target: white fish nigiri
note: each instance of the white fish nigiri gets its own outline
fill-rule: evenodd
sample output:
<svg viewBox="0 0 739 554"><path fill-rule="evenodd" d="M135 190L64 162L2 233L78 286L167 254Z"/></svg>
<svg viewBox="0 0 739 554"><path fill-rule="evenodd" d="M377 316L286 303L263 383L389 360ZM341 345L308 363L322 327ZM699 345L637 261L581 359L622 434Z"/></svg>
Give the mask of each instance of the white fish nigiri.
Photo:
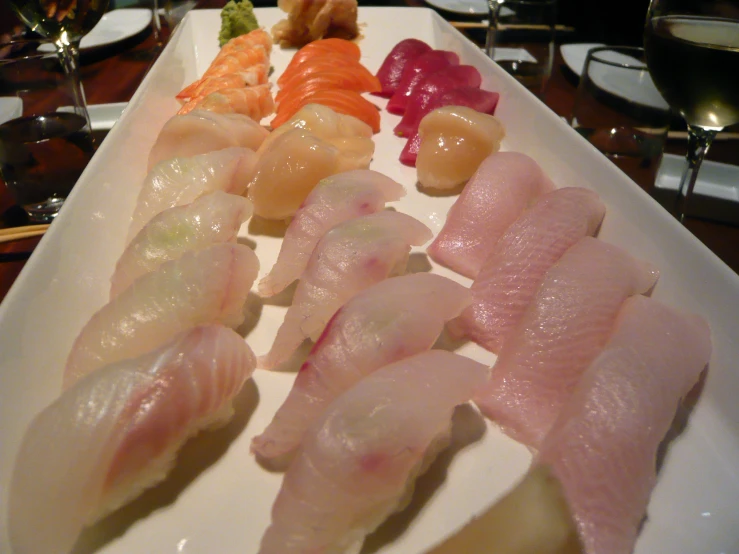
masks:
<svg viewBox="0 0 739 554"><path fill-rule="evenodd" d="M234 194L242 194L246 189L256 167L256 155L251 149L234 147L185 158L177 158L160 162L147 174L138 197L128 234L127 243L156 215L167 208L190 203L203 194L219 190Z"/></svg>
<svg viewBox="0 0 739 554"><path fill-rule="evenodd" d="M475 402L485 415L503 427L507 434L533 448L538 448L582 374L602 349L610 334L621 306L627 297L647 292L655 283L658 273L653 265L634 258L620 248L591 237L585 237L572 246L546 274L542 283L514 331L501 350L490 381L476 397Z"/></svg>
<svg viewBox="0 0 739 554"><path fill-rule="evenodd" d="M258 123L245 115L236 113L219 113L203 110L194 110L186 114L174 116L166 122L159 134L149 154L148 165L149 170L162 161L174 158L189 157L231 147L244 147L256 151L270 133Z"/></svg>
<svg viewBox="0 0 739 554"><path fill-rule="evenodd" d="M536 463L551 466L554 474L560 481L576 522L586 553L627 554L632 552L656 478L657 452L675 417L680 401L695 386L711 355L710 328L700 316L682 314L652 299L642 296L635 296L626 300L620 312L613 332L605 348L585 372L542 445Z"/></svg>
<svg viewBox="0 0 739 554"><path fill-rule="evenodd" d="M488 378L490 368L468 358L444 351L431 350L384 367L363 379L332 402L322 417L309 431L298 454L286 473L279 493L272 509L272 521L261 542L260 554L341 553L360 542L388 516L409 501L414 478L448 442L454 408L467 401Z"/></svg>
<svg viewBox="0 0 739 554"><path fill-rule="evenodd" d="M147 223L128 245L118 262L111 280L111 298L115 297L139 277L154 270L163 263L181 257L185 252L200 249L213 244L234 241L243 222L251 216L252 210L251 202L245 197L218 191L200 197L191 203L183 206L178 206L164 210Z"/></svg>
<svg viewBox="0 0 739 554"><path fill-rule="evenodd" d="M302 274L313 250L320 239L331 228L344 221L383 210L386 202L395 201L405 195L405 188L395 181L375 171L359 169L340 173L322 180L307 197L287 228L278 259L271 271L259 283L259 293L263 296L268 297L279 293Z"/></svg>
<svg viewBox="0 0 739 554"><path fill-rule="evenodd" d="M259 366L268 369L275 367L290 357L295 349L307 338L316 340L332 316L346 301L359 292L391 276L404 273L412 246L422 245L432 237L431 231L422 223L408 215L392 211L384 211L347 221L333 228L319 241L297 286L292 304L288 310L270 351L259 359Z"/></svg>
<svg viewBox="0 0 739 554"><path fill-rule="evenodd" d="M218 322L235 328L244 320L243 306L258 272L259 262L253 251L248 246L227 243L214 245L198 251L187 253L180 258L163 264L157 271L143 276L98 311L84 327L73 344L64 372L64 388L71 386L77 379L102 366L127 358L138 356L159 346L178 334L196 325Z"/></svg>
<svg viewBox="0 0 739 554"><path fill-rule="evenodd" d="M192 329L158 350L106 366L78 381L33 420L25 435L17 457L10 487L9 512L10 537L16 554L69 553L81 529L130 501L146 489L164 479L175 462L176 453L186 440L204 428L224 424L233 416L232 401L254 370L255 357L243 338L231 330L219 325L209 325Z"/></svg>
<svg viewBox="0 0 739 554"><path fill-rule="evenodd" d="M307 428L321 415L328 404L341 393L372 372L388 364L429 349L443 330L445 322L457 316L471 300L471 294L467 288L447 278L429 273L419 273L387 279L361 292L348 301L331 320L301 368L288 396L265 431L252 440L252 451L269 460L291 454L298 447Z"/></svg>
<svg viewBox="0 0 739 554"><path fill-rule="evenodd" d="M481 164L449 211L444 226L426 251L433 260L469 278L475 278L498 240L506 230L538 196L553 189L554 185L536 162L526 155L515 152L497 152L487 157Z"/></svg>

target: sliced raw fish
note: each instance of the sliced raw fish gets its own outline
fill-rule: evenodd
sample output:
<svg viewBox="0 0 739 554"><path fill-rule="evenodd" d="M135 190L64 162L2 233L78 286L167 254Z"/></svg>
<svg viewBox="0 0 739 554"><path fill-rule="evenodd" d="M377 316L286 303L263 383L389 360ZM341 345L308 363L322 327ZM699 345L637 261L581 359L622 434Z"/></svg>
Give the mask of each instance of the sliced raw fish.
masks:
<svg viewBox="0 0 739 554"><path fill-rule="evenodd" d="M200 249L214 244L234 241L242 224L251 216L252 206L249 200L241 196L216 191L197 198L190 204L167 209L155 216L133 239L126 248L118 262L111 280L111 298L115 297L133 283L137 278L158 268L162 263L179 258L186 252Z"/></svg>
<svg viewBox="0 0 739 554"><path fill-rule="evenodd" d="M422 118L430 111L429 107L432 99L436 96L460 87L479 87L482 80L480 72L474 67L469 65L450 66L430 74L423 78L415 88L412 96L408 101L405 111L401 120L394 129L395 135L409 137L415 133Z"/></svg>
<svg viewBox="0 0 739 554"><path fill-rule="evenodd" d="M321 88L336 88L353 90L359 92L374 92L380 90L381 86L379 80L364 65L358 64L355 68L333 67L323 68L317 71L312 71L304 75L299 73L285 84L275 96L275 101L279 104L292 101L297 97L303 96Z"/></svg>
<svg viewBox="0 0 739 554"><path fill-rule="evenodd" d="M161 161L177 158L189 157L231 147L244 147L256 151L269 134L267 130L249 117L237 113L223 114L201 110L195 110L185 115L176 115L167 121L158 136L149 154L148 169L150 170Z"/></svg>
<svg viewBox="0 0 739 554"><path fill-rule="evenodd" d="M80 378L98 368L123 359L138 356L160 346L178 334L196 325L218 322L235 328L244 320L243 306L258 272L259 262L253 251L247 246L227 243L214 245L201 250L184 254L181 258L162 264L157 271L142 276L123 292L100 309L83 328L74 343L66 363L63 386L67 388Z"/></svg>
<svg viewBox="0 0 739 554"><path fill-rule="evenodd" d="M332 316L345 302L359 292L391 276L404 273L412 246L420 246L432 237L431 231L422 223L408 215L392 211L383 211L349 220L334 227L320 239L311 256L296 289L292 304L288 310L270 351L259 359L260 368L273 368L289 358L293 352L306 338L317 339Z"/></svg>
<svg viewBox="0 0 739 554"><path fill-rule="evenodd" d="M417 57L405 65L396 90L388 102L387 109L390 113L399 114L403 114L412 95L413 91L420 81L428 75L451 65L459 65L459 57L455 52L440 50L432 50Z"/></svg>
<svg viewBox="0 0 739 554"><path fill-rule="evenodd" d="M291 59L285 70L277 80L278 86L282 87L300 66L314 59L323 57L334 58L338 57L345 58L358 62L361 57L361 51L358 45L354 42L338 38L328 38L313 41L299 49Z"/></svg>
<svg viewBox="0 0 739 554"><path fill-rule="evenodd" d="M450 209L444 226L426 252L433 260L467 277L475 278L487 257L505 231L538 196L553 189L554 185L535 161L523 154L512 152L499 152L491 155L483 161L465 187L460 196Z"/></svg>
<svg viewBox="0 0 739 554"><path fill-rule="evenodd" d="M543 280L546 273L568 249L581 239L596 232L605 214L605 207L596 193L588 189L576 187L568 187L553 191L544 195L510 227L497 242L472 285L473 303L456 322L464 332L465 336L492 352L498 353L515 328Z"/></svg>
<svg viewBox="0 0 739 554"><path fill-rule="evenodd" d="M287 101L281 103L274 119L269 123L273 128L277 128L293 117L301 108L309 104L321 104L330 107L335 111L339 113L352 116L364 122L372 128L374 134L380 131L380 119L379 108L355 90L335 89L321 89L313 91L288 103Z"/></svg>
<svg viewBox="0 0 739 554"><path fill-rule="evenodd" d="M671 426L680 402L696 384L711 355L710 328L700 316L682 314L650 298L635 296L625 301L614 330L605 348L583 375L545 440L535 463L549 465L562 484L587 553L628 554L632 552L656 479L657 451Z"/></svg>
<svg viewBox="0 0 739 554"><path fill-rule="evenodd" d="M322 417L307 433L301 449L285 475L282 486L272 509L272 521L262 540L260 554L284 554L316 552L336 553L349 551L393 512L402 509L409 500L415 477L428 466L432 457L448 444L453 411L456 406L466 402L488 378L488 367L467 358L446 351L432 350L384 367L362 380L331 403Z"/></svg>
<svg viewBox="0 0 739 554"><path fill-rule="evenodd" d="M224 425L233 416L232 401L254 369L255 357L243 338L231 330L218 325L196 327L158 350L106 366L82 379L35 417L25 435L17 457L10 486L9 531L14 550L18 554L65 553L71 550L81 530L164 479L174 465L177 452L186 440L205 428Z"/></svg>
<svg viewBox="0 0 739 554"><path fill-rule="evenodd" d="M410 38L401 41L395 45L383 62L376 75L380 81L381 85L381 91L373 94L388 98L394 94L400 82L403 70L407 64L422 55L433 49L426 43L417 39Z"/></svg>
<svg viewBox="0 0 739 554"><path fill-rule="evenodd" d="M482 113L493 115L497 106L500 97L499 93L489 91L475 87L466 86L460 87L434 95L430 100L429 111L446 106L462 106L470 108Z"/></svg>
<svg viewBox="0 0 739 554"><path fill-rule="evenodd" d="M503 427L507 434L533 448L538 448L585 370L606 344L623 301L630 296L647 292L655 283L658 273L652 265L635 259L619 248L594 238L585 237L572 246L547 273L539 289L510 337L506 340L494 367L491 380L474 400L485 415Z"/></svg>
<svg viewBox="0 0 739 554"><path fill-rule="evenodd" d="M473 109L460 106L446 106L432 111L423 119L419 130L420 140L417 162L417 171L418 181L423 187L436 189L447 190L463 184L469 180L483 161L493 153L498 152L505 133L505 127L495 116L478 112Z"/></svg>
<svg viewBox="0 0 739 554"><path fill-rule="evenodd" d="M335 175L322 180L307 197L287 228L277 261L269 273L259 283L258 288L260 295L267 297L277 294L301 276L317 243L332 227L347 220L377 212L384 209L386 202L395 201L405 195L404 187L392 179L372 170L353 170Z"/></svg>
<svg viewBox="0 0 739 554"><path fill-rule="evenodd" d="M332 318L301 368L288 396L265 431L252 441L252 451L267 459L272 459L292 454L300 444L306 431L333 399L365 377L383 366L431 348L443 329L446 321L456 317L472 299L467 288L449 279L430 273L419 273L387 279L354 296Z"/></svg>
<svg viewBox="0 0 739 554"><path fill-rule="evenodd" d="M158 163L148 174L139 193L128 234L127 243L157 214L168 208L190 203L201 195L218 190L234 194L243 194L255 171L257 160L256 154L248 148L232 147L190 157L176 158Z"/></svg>

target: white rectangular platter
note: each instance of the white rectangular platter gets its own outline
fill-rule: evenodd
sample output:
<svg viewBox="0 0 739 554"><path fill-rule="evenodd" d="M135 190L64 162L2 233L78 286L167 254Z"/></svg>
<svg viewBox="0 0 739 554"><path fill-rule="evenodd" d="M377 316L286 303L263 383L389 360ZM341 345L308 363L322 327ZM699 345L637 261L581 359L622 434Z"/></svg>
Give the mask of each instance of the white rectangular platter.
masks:
<svg viewBox="0 0 739 554"><path fill-rule="evenodd" d="M662 275L653 295L674 307L703 315L711 324L714 349L706 385L685 431L673 442L654 491L636 552L682 554L739 552L739 277L559 118L431 10L419 8L360 8L362 62L374 73L396 42L414 36L438 48L453 50L483 73L483 87L501 93L497 114L508 129L503 149L524 152L537 160L557 184L593 188L609 207L600 237L656 264ZM107 300L110 276L122 249L131 214L144 175L148 152L161 126L178 109L173 95L204 71L217 51L218 11L195 11L186 18L80 180L63 211L40 244L0 308L0 552L10 552L7 534L7 488L16 451L30 419L59 395L62 369L72 343L84 324ZM251 438L262 431L291 386L293 374L258 371L238 400L236 419L223 430L198 436L185 447L174 472L167 481L83 534L74 552L223 554L256 552L282 478L261 468L248 452ZM455 424L457 444L423 476L411 507L395 517L366 543L364 552L418 554L486 507L516 482L530 464L529 452L468 411ZM454 198L425 196L416 189L415 171L397 162L404 141L391 135L398 118L384 111L372 167L405 184L409 194L394 207L425 222L437 233ZM246 340L258 355L267 351L286 308L254 302ZM280 239L249 234L246 224L240 234L254 242L265 274L276 258ZM285 15L275 8L257 9L260 24L268 28ZM271 60L278 76L294 52L276 48ZM495 357L473 346L465 346L462 353L491 364ZM461 278L431 263L432 270L468 283ZM415 260L425 264L423 248Z"/></svg>

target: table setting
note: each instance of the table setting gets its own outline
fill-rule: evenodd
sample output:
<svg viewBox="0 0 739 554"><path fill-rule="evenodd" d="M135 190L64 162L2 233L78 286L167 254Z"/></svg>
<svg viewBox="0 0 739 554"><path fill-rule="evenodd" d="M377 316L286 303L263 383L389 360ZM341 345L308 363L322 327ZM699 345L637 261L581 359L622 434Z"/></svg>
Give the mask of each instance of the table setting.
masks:
<svg viewBox="0 0 739 554"><path fill-rule="evenodd" d="M413 39L453 53L481 75L480 89L500 94L494 115L506 126L501 151L523 153L536 160L556 187L588 188L598 194L607 212L597 237L658 268L659 278L651 296L679 310L701 315L710 325L713 351L698 403L688 408L690 422L672 439L634 552L728 552L739 543L735 509L739 488L732 462L739 453L739 410L734 399L739 387L736 375L739 285L739 143L731 117L703 133L704 121L687 118L688 126L659 92L668 85L653 76L649 47L578 41L576 28L557 19L554 0L491 3L462 0L403 0L358 5L360 62L375 75L396 43ZM0 489L4 489L24 429L36 414L60 394L59 372L80 330L111 299L110 278L127 243L130 223L159 132L181 107L176 95L202 76L219 54L218 34L224 0L201 0L178 21L166 21L160 5L118 8L99 14L99 22L125 21L112 32L80 32L68 67L54 71L67 95L55 112L81 118L80 128L93 145L69 188L28 201L14 192L13 158L3 155L0 213L0 419L7 428L7 448L0 455ZM165 552L257 552L262 534L269 527L271 502L278 494L283 474L256 463L249 444L257 430L265 429L299 367L294 361L279 371L257 371L235 402L235 419L219 430L199 435L185 446L169 479L84 530L73 541L75 553ZM427 552L502 497L526 474L533 452L469 410L454 413L452 445L417 483L417 491L407 509L392 516L365 540L361 553ZM370 168L403 185L407 194L392 205L438 234L457 197L451 192L431 194L417 183L416 168L399 162L409 139L392 133L399 118L387 110L387 99L368 95L380 114ZM281 293L269 301L249 292L238 331L258 356L266 351L290 303ZM277 262L285 226L253 219L242 227L235 243L247 246L259 256L260 276ZM430 272L469 286L473 281L427 258L424 250L412 249L409 264L417 273ZM438 343L485 366L498 357L472 342L458 343L444 335ZM257 19L267 31L286 16L275 4L254 3ZM296 49L274 45L270 60L276 78L288 67ZM0 106L6 122L31 116L32 99ZM670 11L670 0L653 0L648 26L661 17L686 17ZM9 545L5 491L0 504L0 551ZM48 198L61 200L55 213L38 216L32 209ZM44 54L57 56L59 45L36 37ZM34 337L43 337L44 348L34 347ZM691 172L683 171L688 150Z"/></svg>

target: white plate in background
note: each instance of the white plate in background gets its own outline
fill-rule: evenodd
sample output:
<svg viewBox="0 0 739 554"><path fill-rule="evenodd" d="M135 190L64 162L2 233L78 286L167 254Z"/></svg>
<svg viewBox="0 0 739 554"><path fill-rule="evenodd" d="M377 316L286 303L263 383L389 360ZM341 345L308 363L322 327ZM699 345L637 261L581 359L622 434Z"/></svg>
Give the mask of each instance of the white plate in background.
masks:
<svg viewBox="0 0 739 554"><path fill-rule="evenodd" d="M488 5L486 0L425 0L428 4L436 8L455 13L469 15L488 15Z"/></svg>
<svg viewBox="0 0 739 554"><path fill-rule="evenodd" d="M96 26L80 40L80 50L96 48L116 43L132 37L146 29L152 23L152 10L144 8L126 8L113 10L104 14ZM53 45L43 45L38 50L54 52Z"/></svg>
<svg viewBox="0 0 739 554"><path fill-rule="evenodd" d="M10 120L21 116L23 112L23 102L21 98L17 97L0 97L0 124Z"/></svg>

